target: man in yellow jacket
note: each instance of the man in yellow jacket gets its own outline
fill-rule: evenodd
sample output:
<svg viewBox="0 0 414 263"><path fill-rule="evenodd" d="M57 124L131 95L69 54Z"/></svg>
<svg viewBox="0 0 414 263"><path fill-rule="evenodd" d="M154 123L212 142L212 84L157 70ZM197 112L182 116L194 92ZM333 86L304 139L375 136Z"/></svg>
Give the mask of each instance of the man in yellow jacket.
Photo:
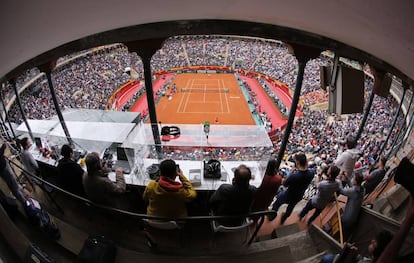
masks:
<svg viewBox="0 0 414 263"><path fill-rule="evenodd" d="M196 192L189 180L183 175L182 170L178 168L175 162L170 159L160 162L160 176L158 180L151 180L149 184L146 187L143 196L144 201L148 203L147 210L148 215L178 218L179 217L187 217L187 209L186 204L196 198ZM175 180L178 175L179 181Z"/></svg>

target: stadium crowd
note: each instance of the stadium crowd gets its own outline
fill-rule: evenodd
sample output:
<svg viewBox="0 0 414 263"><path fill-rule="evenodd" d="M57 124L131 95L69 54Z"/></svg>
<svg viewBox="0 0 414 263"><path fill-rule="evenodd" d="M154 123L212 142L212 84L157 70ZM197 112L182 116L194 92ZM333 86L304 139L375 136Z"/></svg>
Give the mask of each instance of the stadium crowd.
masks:
<svg viewBox="0 0 414 263"><path fill-rule="evenodd" d="M298 64L294 56L289 53L287 48L282 42L258 39L216 36L180 36L167 39L162 48L151 58L152 73L181 67L211 65L216 66L225 66L260 73L285 83L290 87L294 87L296 78ZM116 44L111 46L78 52L60 59L58 66L52 73L55 89L62 111L69 108L106 109L109 96L132 76L124 71L128 66L138 73L138 78L143 79L143 68L141 60L135 53L129 53L127 47L121 44ZM356 133L362 118L362 114L349 115L346 119L339 119L331 115L325 110L315 110L310 108L314 104L327 101L327 94L321 90L319 80L319 66L331 64L328 56L322 55L317 59L309 61L306 67L301 94L304 103L303 116L297 119L292 131L287 150L287 156L300 150L327 161L335 159L342 149L341 143L348 134ZM366 125L358 146L365 166L371 158L375 159L382 142L389 132L390 122L395 113L395 101L390 97L386 99L376 96ZM20 97L25 110L26 117L30 119L47 119L55 114L46 77L43 75L21 92ZM288 116L289 110L273 93L265 81L260 80L261 84L284 114ZM21 87L40 73L38 69L31 69L17 79L17 88ZM9 110L9 117L13 122L21 123L23 119L15 102ZM372 90L372 80L367 78L365 86L366 99ZM8 84L2 95L8 98L13 96L12 85ZM220 157L234 159L245 151L239 153L219 154ZM139 98L144 93L144 87L133 96ZM253 91L247 87L253 99L252 103L261 104L255 100ZM280 141L275 143L274 155L279 150ZM122 110L126 110L134 101L130 101ZM279 131L279 137L284 134Z"/></svg>

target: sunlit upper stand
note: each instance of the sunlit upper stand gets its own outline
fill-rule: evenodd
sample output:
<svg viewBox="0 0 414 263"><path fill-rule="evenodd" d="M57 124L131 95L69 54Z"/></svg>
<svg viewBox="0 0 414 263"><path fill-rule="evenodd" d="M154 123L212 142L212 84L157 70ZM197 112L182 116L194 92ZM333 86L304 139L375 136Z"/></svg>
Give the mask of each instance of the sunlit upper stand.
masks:
<svg viewBox="0 0 414 263"><path fill-rule="evenodd" d="M211 124L208 134L205 132L203 124L157 124L159 132L165 127L179 127L179 136L175 133L171 136L161 136L161 145L157 148L154 142L151 124L142 123L137 113L90 110L71 110L64 112L64 116L67 128L76 148L83 151L104 153L109 148L115 161L117 159L116 152L116 147L133 148L135 157L128 159L131 167L131 173L125 174L126 184L146 186L151 179L147 171L149 166L160 163L162 159L169 158L174 159L187 177L198 176L200 181L195 188L199 190L214 190L223 183L231 183L234 168L243 163L251 168L253 177L251 184L258 186L261 182L267 162L273 150L272 144L264 127L251 125L221 125ZM49 148L58 149L68 141L58 119L50 120L28 120L33 136L40 138L45 147ZM204 162L213 159L221 161L221 178L213 179L204 178ZM42 156L34 145L32 151L35 158L50 165L56 165L58 161ZM28 133L25 124L21 124L17 129L23 136ZM110 173L109 177L113 179L115 174Z"/></svg>

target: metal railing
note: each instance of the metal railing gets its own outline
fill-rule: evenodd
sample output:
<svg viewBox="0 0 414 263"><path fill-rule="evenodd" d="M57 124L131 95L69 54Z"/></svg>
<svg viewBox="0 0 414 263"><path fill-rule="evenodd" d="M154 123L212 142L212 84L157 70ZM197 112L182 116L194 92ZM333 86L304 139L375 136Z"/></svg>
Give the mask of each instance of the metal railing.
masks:
<svg viewBox="0 0 414 263"><path fill-rule="evenodd" d="M338 223L340 238L340 244L343 245L344 243L343 237L343 233L341 217L340 206L339 208L338 200L336 192L334 193L335 201L336 212L338 219Z"/></svg>
<svg viewBox="0 0 414 263"><path fill-rule="evenodd" d="M34 174L31 174L18 163L11 159L7 158L10 164L19 169L20 169L24 176L30 176L43 190L45 185L46 186L80 202L113 214L136 218L142 222L146 219L161 221L165 222L170 221L186 222L189 221L209 221L210 223L214 220L232 219L249 218L253 219L256 223L253 233L248 241L247 245L252 244L255 240L259 231L265 220L265 216L270 216L275 214L276 212L271 210L269 211L264 211L254 212L244 215L230 215L214 216L210 215L202 216L174 217L169 217L155 216L137 213L116 208L94 202L86 198L77 195L63 189ZM59 205L52 199L54 198L49 195L53 203L57 206L59 210L63 211Z"/></svg>

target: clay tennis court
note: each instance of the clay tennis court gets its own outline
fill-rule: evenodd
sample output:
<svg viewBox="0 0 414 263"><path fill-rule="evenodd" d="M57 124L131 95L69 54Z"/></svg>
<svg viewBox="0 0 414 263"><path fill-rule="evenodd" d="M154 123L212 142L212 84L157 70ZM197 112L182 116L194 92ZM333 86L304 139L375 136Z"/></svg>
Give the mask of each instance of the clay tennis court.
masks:
<svg viewBox="0 0 414 263"><path fill-rule="evenodd" d="M232 74L211 74L189 73L177 74L170 84L165 96L162 97L156 107L157 119L163 123L186 124L199 124L209 120L213 125L217 119L219 124L250 125L256 125L246 100L234 75ZM172 96L168 96L172 91L175 82L177 93L172 93Z"/></svg>

